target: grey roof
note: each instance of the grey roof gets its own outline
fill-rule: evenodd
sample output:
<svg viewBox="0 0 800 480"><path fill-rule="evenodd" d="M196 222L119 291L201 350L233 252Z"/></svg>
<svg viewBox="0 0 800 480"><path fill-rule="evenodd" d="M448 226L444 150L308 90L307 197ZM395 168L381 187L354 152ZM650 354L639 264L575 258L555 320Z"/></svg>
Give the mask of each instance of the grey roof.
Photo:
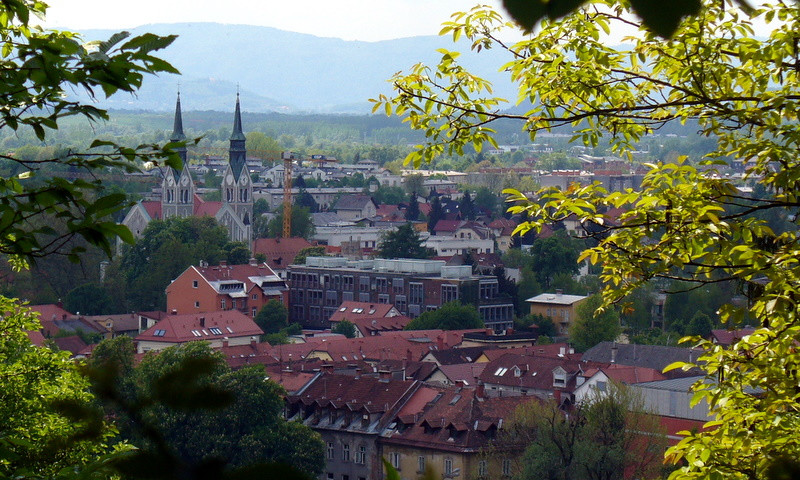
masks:
<svg viewBox="0 0 800 480"><path fill-rule="evenodd" d="M315 227L334 226L338 226L342 225L343 219L333 212L317 212L311 214L312 222ZM353 225L353 222L347 221L346 223L349 225Z"/></svg>
<svg viewBox="0 0 800 480"><path fill-rule="evenodd" d="M235 107L235 111L234 124L232 134L229 140L246 140L245 134L243 134L241 117L239 97L239 94L237 93L236 103Z"/></svg>
<svg viewBox="0 0 800 480"><path fill-rule="evenodd" d="M578 295L572 295L553 293L542 293L542 294L526 299L526 302L535 303L542 303L558 305L571 305L586 298L586 296Z"/></svg>
<svg viewBox="0 0 800 480"><path fill-rule="evenodd" d="M662 372L666 366L678 361L691 362L696 362L698 357L704 352L698 349L653 345L622 344L606 341L598 344L586 351L581 358L585 361L612 363L612 348L617 347L614 363L625 365L651 368ZM693 369L685 372L679 369L664 373L671 378L676 378L699 375L699 369Z"/></svg>
<svg viewBox="0 0 800 480"><path fill-rule="evenodd" d="M371 196L363 194L353 194L351 195L342 195L334 208L336 210L362 210L368 202L375 203Z"/></svg>

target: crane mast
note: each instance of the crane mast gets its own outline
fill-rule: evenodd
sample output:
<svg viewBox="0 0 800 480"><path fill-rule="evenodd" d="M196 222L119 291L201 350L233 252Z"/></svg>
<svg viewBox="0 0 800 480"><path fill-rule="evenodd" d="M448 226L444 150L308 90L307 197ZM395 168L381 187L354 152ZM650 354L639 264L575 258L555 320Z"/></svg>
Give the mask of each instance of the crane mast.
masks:
<svg viewBox="0 0 800 480"><path fill-rule="evenodd" d="M291 235L292 197L292 160L295 158L291 152L283 152L282 157L284 164L284 175L283 214L283 225L282 238L289 238Z"/></svg>

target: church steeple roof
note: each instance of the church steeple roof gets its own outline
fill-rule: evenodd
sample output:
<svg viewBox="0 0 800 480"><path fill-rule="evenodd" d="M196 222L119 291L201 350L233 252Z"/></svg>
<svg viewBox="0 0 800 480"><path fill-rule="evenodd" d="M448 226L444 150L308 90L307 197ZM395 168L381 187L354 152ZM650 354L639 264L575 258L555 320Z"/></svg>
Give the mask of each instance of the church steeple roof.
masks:
<svg viewBox="0 0 800 480"><path fill-rule="evenodd" d="M242 130L242 124L240 107L239 96L238 91L237 93L235 111L234 124L232 134L229 140L238 140L242 141L247 140Z"/></svg>
<svg viewBox="0 0 800 480"><path fill-rule="evenodd" d="M180 92L178 92L174 119L174 123L173 130L170 140L174 142L181 141L186 139L183 129L182 120L181 104L180 97Z"/></svg>

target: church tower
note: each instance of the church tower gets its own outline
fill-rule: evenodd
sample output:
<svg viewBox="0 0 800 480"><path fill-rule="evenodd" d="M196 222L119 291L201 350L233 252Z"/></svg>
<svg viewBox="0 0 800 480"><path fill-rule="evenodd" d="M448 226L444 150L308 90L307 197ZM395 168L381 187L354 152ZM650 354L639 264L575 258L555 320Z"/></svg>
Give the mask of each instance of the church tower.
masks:
<svg viewBox="0 0 800 480"><path fill-rule="evenodd" d="M187 150L184 145L173 149L179 156L183 164L181 172L169 166L164 169L164 177L162 181L162 218L175 217L190 217L193 213L193 206L195 187L188 165ZM181 142L187 140L183 130L180 97L180 93L178 93L172 134L170 138L170 142Z"/></svg>
<svg viewBox="0 0 800 480"><path fill-rule="evenodd" d="M221 187L223 204L229 206L241 223L231 231L231 239L235 241L244 241L249 244L252 238L251 229L253 210L253 189L246 162L246 138L242 130L242 124L239 97L237 92L233 130L230 138L229 157L229 163L226 168ZM229 229L234 225L228 225Z"/></svg>

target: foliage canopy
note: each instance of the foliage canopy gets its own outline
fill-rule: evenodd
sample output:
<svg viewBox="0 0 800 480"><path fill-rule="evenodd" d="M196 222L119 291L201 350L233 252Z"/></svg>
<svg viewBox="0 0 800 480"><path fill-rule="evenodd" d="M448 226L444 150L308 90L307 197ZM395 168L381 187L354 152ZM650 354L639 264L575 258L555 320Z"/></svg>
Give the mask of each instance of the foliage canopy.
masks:
<svg viewBox="0 0 800 480"><path fill-rule="evenodd" d="M694 402L706 399L716 417L711 430L691 433L667 453L668 461L685 462L672 478L764 478L797 466L800 444L795 433L800 424L796 390L800 359L796 344L800 328L796 298L800 298L800 245L796 225L786 231L774 230L768 220L775 216L794 221L800 201L800 129L798 121L800 94L797 34L800 29L800 10L794 2L762 4L746 12L727 1L704 1L699 15L683 20L671 40L643 31L628 40L629 46L617 49L606 46L605 33L636 25L631 14L638 2L596 1L557 21L544 21L538 33L513 45L502 44L494 35L503 23L498 13L481 7L455 15L442 32L469 39L474 49L499 48L509 51L509 62L502 66L519 86L518 102L533 105L522 115L500 110L502 99L491 96L491 85L457 65L458 53L442 50L442 61L434 68L421 65L395 77L396 97L379 97L375 107L404 116L411 127L425 132L429 141L408 158L417 165L443 152L462 153L465 146L493 143L491 123L501 119L518 120L529 135L565 124L575 128L574 139L592 147L607 135L614 150L627 155L644 136L667 123L695 121L701 134L716 140L717 146L701 170L684 161L652 164L639 189L609 192L597 184L539 191L535 202L516 190L508 190L513 212L532 218L517 229L519 234L573 216L602 227L593 231L597 245L584 251L580 257L600 266L605 304L618 302L651 279L681 280L692 287L728 281L740 286L743 302L730 302L719 309L720 320L731 325L748 314L760 328L728 349L702 341L704 370L713 381L695 384ZM755 186L750 190L712 172L715 164L734 160L747 162L743 181ZM755 39L752 24L764 21L772 29L766 38ZM626 212L614 220L603 212L618 208Z"/></svg>

